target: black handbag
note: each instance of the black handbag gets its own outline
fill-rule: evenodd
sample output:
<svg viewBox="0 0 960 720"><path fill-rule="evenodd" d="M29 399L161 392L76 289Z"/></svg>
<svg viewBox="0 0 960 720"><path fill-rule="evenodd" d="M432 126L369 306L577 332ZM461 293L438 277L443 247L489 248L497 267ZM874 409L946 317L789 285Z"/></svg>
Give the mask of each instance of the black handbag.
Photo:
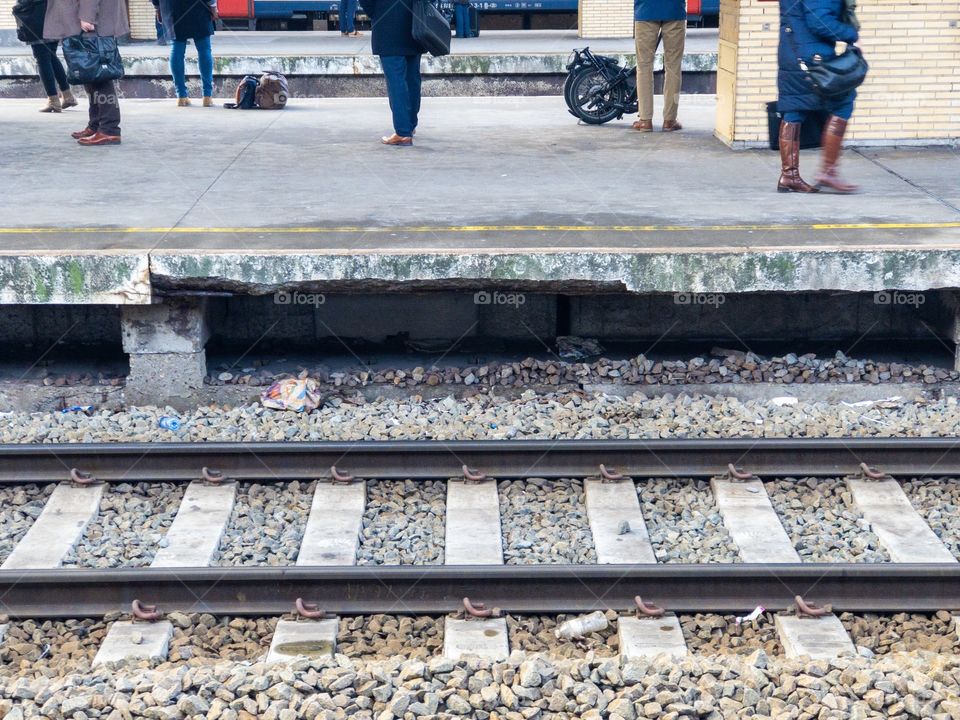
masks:
<svg viewBox="0 0 960 720"><path fill-rule="evenodd" d="M116 38L89 34L81 34L65 38L62 43L64 57L67 63L67 78L69 83L73 85L94 84L123 78L124 72Z"/></svg>
<svg viewBox="0 0 960 720"><path fill-rule="evenodd" d="M412 34L415 41L422 47L424 51L436 57L450 54L451 38L451 27L449 22L430 0L413 0L413 19Z"/></svg>
<svg viewBox="0 0 960 720"><path fill-rule="evenodd" d="M808 81L819 96L825 98L840 97L846 95L860 86L865 80L869 67L858 47L848 46L843 53L827 59L818 59L817 55L810 62L800 61L800 67L805 73Z"/></svg>
<svg viewBox="0 0 960 720"><path fill-rule="evenodd" d="M818 55L808 61L801 57L791 28L787 26L786 31L798 60L799 65L807 80L817 95L822 98L842 97L859 87L865 80L869 67L859 48L849 44L844 52L831 58L823 59Z"/></svg>
<svg viewBox="0 0 960 720"><path fill-rule="evenodd" d="M23 43L36 43L42 41L45 15L47 4L46 0L19 0L13 7L12 11L17 27L17 38Z"/></svg>

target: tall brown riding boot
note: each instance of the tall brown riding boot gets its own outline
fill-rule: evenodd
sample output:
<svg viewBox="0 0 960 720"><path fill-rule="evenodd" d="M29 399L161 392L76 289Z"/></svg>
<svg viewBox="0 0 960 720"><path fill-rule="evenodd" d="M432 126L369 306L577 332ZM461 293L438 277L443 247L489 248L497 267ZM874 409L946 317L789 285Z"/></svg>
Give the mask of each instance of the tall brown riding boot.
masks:
<svg viewBox="0 0 960 720"><path fill-rule="evenodd" d="M781 160L781 173L777 187L777 192L788 192L809 193L818 192L818 188L811 186L800 177L799 170L799 143L801 124L781 120L779 135L779 145Z"/></svg>
<svg viewBox="0 0 960 720"><path fill-rule="evenodd" d="M822 153L820 169L814 178L818 187L827 187L836 192L844 194L854 193L859 189L857 185L846 182L839 177L837 166L841 153L843 139L847 125L847 121L839 117L831 115L823 130L822 139Z"/></svg>

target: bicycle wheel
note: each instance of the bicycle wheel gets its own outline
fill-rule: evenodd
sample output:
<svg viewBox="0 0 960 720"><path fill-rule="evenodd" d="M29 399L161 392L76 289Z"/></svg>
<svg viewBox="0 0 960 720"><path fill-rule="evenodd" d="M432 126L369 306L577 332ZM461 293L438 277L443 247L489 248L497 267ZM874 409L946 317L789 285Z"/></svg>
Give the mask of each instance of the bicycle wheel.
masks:
<svg viewBox="0 0 960 720"><path fill-rule="evenodd" d="M578 75L572 82L570 89L571 109L574 114L585 123L597 125L607 123L622 114L621 107L624 100L624 89L622 83L610 88L602 73L594 69L590 69Z"/></svg>

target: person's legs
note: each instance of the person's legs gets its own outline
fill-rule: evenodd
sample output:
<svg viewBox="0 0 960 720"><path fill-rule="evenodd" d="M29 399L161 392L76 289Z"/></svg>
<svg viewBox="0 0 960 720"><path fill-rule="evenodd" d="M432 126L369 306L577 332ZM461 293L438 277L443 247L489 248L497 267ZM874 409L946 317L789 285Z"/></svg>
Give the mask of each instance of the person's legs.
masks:
<svg viewBox="0 0 960 720"><path fill-rule="evenodd" d="M421 90L422 86L421 69L421 55L406 56L406 81L410 110L410 121L411 135L418 125L418 119L421 103Z"/></svg>
<svg viewBox="0 0 960 720"><path fill-rule="evenodd" d="M637 62L637 85L639 112L639 119L642 124L651 123L653 115L653 63L661 23L638 20L635 24L635 39Z"/></svg>
<svg viewBox="0 0 960 720"><path fill-rule="evenodd" d="M355 21L355 17L357 10L357 0L342 0L341 4L340 23L341 32L345 34L353 34L356 30Z"/></svg>
<svg viewBox="0 0 960 720"><path fill-rule="evenodd" d="M801 178L799 171L800 134L801 126L807 114L802 111L788 111L782 115L778 138L781 161L781 171L777 187L778 192L790 192L807 193L818 192L817 188L810 185Z"/></svg>
<svg viewBox="0 0 960 720"><path fill-rule="evenodd" d="M30 46L33 55L35 59L39 76L47 98L57 97L57 85L49 47L47 43L35 43Z"/></svg>
<svg viewBox="0 0 960 720"><path fill-rule="evenodd" d="M89 107L88 110L88 129L97 132L100 128L100 109L99 105L95 100L96 91L94 85L85 83L84 88L88 98Z"/></svg>
<svg viewBox="0 0 960 720"><path fill-rule="evenodd" d="M413 128L411 126L412 109L410 105L410 95L407 83L407 58L403 56L379 56L382 66L387 87L389 104L392 112L394 131L399 137L411 137Z"/></svg>
<svg viewBox="0 0 960 720"><path fill-rule="evenodd" d="M207 98L212 97L213 89L213 69L212 36L208 36L201 38L195 38L194 43L198 53L198 60L201 77L203 98Z"/></svg>
<svg viewBox="0 0 960 720"><path fill-rule="evenodd" d="M455 4L455 20L457 37L462 38L467 38L471 37L470 27L469 6L460 4Z"/></svg>
<svg viewBox="0 0 960 720"><path fill-rule="evenodd" d="M822 152L820 168L814 179L818 186L825 186L837 192L844 193L856 192L859 188L855 185L844 181L839 175L837 168L842 151L842 145L848 121L852 115L856 94L855 90L845 97L829 103L827 107L830 116L824 127L821 139Z"/></svg>
<svg viewBox="0 0 960 720"><path fill-rule="evenodd" d="M664 106L663 117L665 129L681 129L676 125L681 85L681 72L685 41L686 24L684 20L663 22L662 29L664 61Z"/></svg>
<svg viewBox="0 0 960 720"><path fill-rule="evenodd" d="M50 52L51 63L56 81L57 85L62 93L67 94L70 90L70 86L67 80L65 69L57 54L58 41L52 41L46 44Z"/></svg>
<svg viewBox="0 0 960 720"><path fill-rule="evenodd" d="M188 98L188 93L185 75L185 62L186 40L181 40L177 39L172 42L170 60L170 68L176 91L178 98Z"/></svg>
<svg viewBox="0 0 960 720"><path fill-rule="evenodd" d="M113 79L92 85L94 102L98 106L99 118L99 131L105 135L119 137L121 133L120 128L120 112L116 86Z"/></svg>

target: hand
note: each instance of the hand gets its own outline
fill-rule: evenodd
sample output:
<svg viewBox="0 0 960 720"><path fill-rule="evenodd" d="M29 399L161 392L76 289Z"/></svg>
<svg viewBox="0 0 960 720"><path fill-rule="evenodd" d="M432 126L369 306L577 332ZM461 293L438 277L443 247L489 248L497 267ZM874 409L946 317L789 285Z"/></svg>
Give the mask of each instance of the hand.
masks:
<svg viewBox="0 0 960 720"><path fill-rule="evenodd" d="M83 32L94 32L96 28L94 24L84 20L80 20L80 27Z"/></svg>
<svg viewBox="0 0 960 720"><path fill-rule="evenodd" d="M212 6L208 6L208 11L210 15L213 22L219 21L219 15L216 7Z"/></svg>

